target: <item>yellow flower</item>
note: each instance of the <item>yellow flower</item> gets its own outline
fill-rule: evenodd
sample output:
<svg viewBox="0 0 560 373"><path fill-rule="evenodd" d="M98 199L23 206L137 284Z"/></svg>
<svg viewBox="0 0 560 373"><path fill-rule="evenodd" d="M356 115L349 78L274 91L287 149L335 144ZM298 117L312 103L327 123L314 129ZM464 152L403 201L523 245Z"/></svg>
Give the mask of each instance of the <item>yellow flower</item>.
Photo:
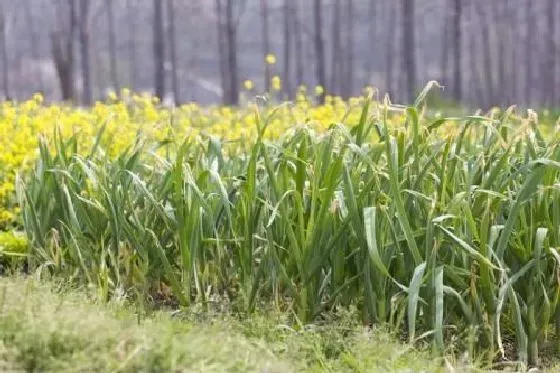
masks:
<svg viewBox="0 0 560 373"><path fill-rule="evenodd" d="M278 76L274 76L271 80L272 85L272 89L276 91L280 91L282 88L282 82L280 77Z"/></svg>
<svg viewBox="0 0 560 373"><path fill-rule="evenodd" d="M247 91L249 91L253 90L254 86L254 84L252 80L247 79L247 80L244 81L244 86Z"/></svg>
<svg viewBox="0 0 560 373"><path fill-rule="evenodd" d="M276 62L276 56L273 54L267 54L265 58L266 63L270 65L274 65Z"/></svg>
<svg viewBox="0 0 560 373"><path fill-rule="evenodd" d="M37 104L41 104L43 102L44 98L42 94L40 93L36 93L33 95L33 99Z"/></svg>
<svg viewBox="0 0 560 373"><path fill-rule="evenodd" d="M321 85L317 85L315 88L315 95L318 96L319 96L323 95L324 91L324 89Z"/></svg>
<svg viewBox="0 0 560 373"><path fill-rule="evenodd" d="M117 94L113 91L110 91L109 93L108 91L107 98L111 101L115 101L119 98L117 98Z"/></svg>

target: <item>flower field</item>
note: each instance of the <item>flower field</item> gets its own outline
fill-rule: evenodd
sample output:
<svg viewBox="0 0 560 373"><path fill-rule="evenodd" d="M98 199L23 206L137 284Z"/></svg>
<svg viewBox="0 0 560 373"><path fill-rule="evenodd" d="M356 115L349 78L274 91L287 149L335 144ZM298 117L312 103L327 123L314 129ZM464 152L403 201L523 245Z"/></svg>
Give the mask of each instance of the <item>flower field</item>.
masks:
<svg viewBox="0 0 560 373"><path fill-rule="evenodd" d="M107 300L119 293L141 301L155 298L187 307L197 303L209 307L228 305L234 312L247 313L266 305L293 311L302 322L311 322L336 309L356 308L365 324L385 324L411 341L428 340L438 352L447 352L445 340L489 362L508 358L535 366L542 348L560 348L560 154L559 139L549 126L539 125L537 115L508 111L446 118L425 108L425 90L411 107L401 107L364 97L347 102L331 97L324 106L301 94L293 104L274 105L264 102L237 108L185 106L171 110L150 98L125 93L88 109L43 105L40 96L21 104L4 104L1 109L0 194L3 229L24 227L29 242L28 261L31 268L44 276L59 276L94 286L100 299Z"/></svg>

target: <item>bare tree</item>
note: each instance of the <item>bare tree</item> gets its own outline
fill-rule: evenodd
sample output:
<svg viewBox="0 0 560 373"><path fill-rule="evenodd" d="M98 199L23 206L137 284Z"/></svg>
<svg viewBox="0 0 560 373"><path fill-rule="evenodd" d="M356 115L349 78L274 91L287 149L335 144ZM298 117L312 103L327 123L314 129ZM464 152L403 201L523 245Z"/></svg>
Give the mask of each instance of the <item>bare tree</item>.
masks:
<svg viewBox="0 0 560 373"><path fill-rule="evenodd" d="M66 0L59 2L55 1L56 13L61 19L56 21L57 25L51 32L51 50L54 62L57 72L60 84L61 96L64 101L70 101L74 100L75 91L74 88L74 40L76 29L76 12L74 0Z"/></svg>
<svg viewBox="0 0 560 373"><path fill-rule="evenodd" d="M79 5L79 23L78 21L80 48L80 55L82 79L82 100L85 105L91 105L93 98L91 79L90 58L90 54L89 29L90 25L89 20L90 0L80 0Z"/></svg>
<svg viewBox="0 0 560 373"><path fill-rule="evenodd" d="M262 31L262 40L263 56L268 56L270 53L270 46L269 23L269 8L267 0L260 0ZM265 68L265 92L270 92L271 72L271 67L269 63L265 62L264 64Z"/></svg>
<svg viewBox="0 0 560 373"><path fill-rule="evenodd" d="M456 102L460 102L462 98L462 83L461 66L462 58L461 60L462 38L461 32L462 28L462 0L454 0L454 9L453 32L453 48L454 56L453 79L453 98Z"/></svg>
<svg viewBox="0 0 560 373"><path fill-rule="evenodd" d="M412 102L415 94L417 81L415 49L415 32L414 28L415 6L415 0L402 0L403 32L402 39L403 37L403 59L406 83L406 102Z"/></svg>
<svg viewBox="0 0 560 373"><path fill-rule="evenodd" d="M117 36L115 32L113 4L114 0L107 0L105 1L108 26L109 58L110 60L110 72L113 89L120 91L120 86L118 76L117 56L116 43L116 38Z"/></svg>
<svg viewBox="0 0 560 373"><path fill-rule="evenodd" d="M315 53L316 75L317 84L323 88L323 92L319 98L320 102L324 102L326 86L325 57L323 36L322 13L322 0L314 0L314 45Z"/></svg>
<svg viewBox="0 0 560 373"><path fill-rule="evenodd" d="M173 97L175 105L179 105L181 100L180 97L180 92L178 72L177 65L178 67L178 59L176 45L176 38L175 7L174 0L167 0L167 13L169 26L168 29L169 45L171 64L171 82L173 94Z"/></svg>
<svg viewBox="0 0 560 373"><path fill-rule="evenodd" d="M155 69L154 74L154 79L155 95L161 99L163 99L165 95L165 51L164 28L164 16L163 1L159 0L153 0L153 8L154 12L153 25L153 47L154 65Z"/></svg>

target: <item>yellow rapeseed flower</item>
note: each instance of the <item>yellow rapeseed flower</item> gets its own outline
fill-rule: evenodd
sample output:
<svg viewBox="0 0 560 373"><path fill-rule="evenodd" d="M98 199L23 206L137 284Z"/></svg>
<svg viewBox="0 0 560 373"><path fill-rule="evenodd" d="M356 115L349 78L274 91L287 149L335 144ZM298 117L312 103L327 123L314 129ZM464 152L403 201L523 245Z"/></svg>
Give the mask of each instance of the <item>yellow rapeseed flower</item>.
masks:
<svg viewBox="0 0 560 373"><path fill-rule="evenodd" d="M253 90L254 86L254 85L253 81L248 79L244 81L244 86L247 91L249 91Z"/></svg>
<svg viewBox="0 0 560 373"><path fill-rule="evenodd" d="M271 79L272 89L276 91L280 91L282 88L282 82L280 77L279 76L275 76Z"/></svg>
<svg viewBox="0 0 560 373"><path fill-rule="evenodd" d="M274 65L276 62L276 56L273 54L267 54L265 58L265 62L270 65Z"/></svg>

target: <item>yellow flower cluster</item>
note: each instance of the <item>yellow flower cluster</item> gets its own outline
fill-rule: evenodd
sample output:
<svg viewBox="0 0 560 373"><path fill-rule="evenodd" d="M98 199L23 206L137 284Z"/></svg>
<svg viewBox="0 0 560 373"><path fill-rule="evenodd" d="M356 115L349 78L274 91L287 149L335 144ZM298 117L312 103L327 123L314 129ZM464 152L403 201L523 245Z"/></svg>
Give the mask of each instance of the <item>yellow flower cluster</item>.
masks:
<svg viewBox="0 0 560 373"><path fill-rule="evenodd" d="M79 147L82 151L89 151L101 128L105 128L101 140L102 148L112 156L133 144L138 134L155 141L181 141L187 137L195 138L206 134L229 140L236 140L230 146L242 146L253 141L257 131L257 121L272 114L266 134L267 139L277 138L295 126L306 124L319 132L324 132L332 125L344 119L347 124L354 124L360 119L362 98L345 101L337 97L326 96L326 103L320 105L315 102L316 98L308 96L304 87L300 87L294 102L283 105L278 110L270 103L263 103L256 99L239 107L213 106L204 107L191 103L176 107L166 107L149 95L135 94L126 89L116 93L109 94L105 102L97 102L90 108L70 107L44 104L42 96L37 94L27 101L18 103L5 102L0 105L0 231L12 223L17 213L17 205L15 195L16 174L30 167L38 153L37 148L40 135L49 140L53 139L58 128L63 137L78 135ZM276 89L280 89L281 82L277 78ZM246 88L252 88L252 83L245 82ZM259 111L260 115L256 116L257 105ZM267 58L270 64L273 58Z"/></svg>

